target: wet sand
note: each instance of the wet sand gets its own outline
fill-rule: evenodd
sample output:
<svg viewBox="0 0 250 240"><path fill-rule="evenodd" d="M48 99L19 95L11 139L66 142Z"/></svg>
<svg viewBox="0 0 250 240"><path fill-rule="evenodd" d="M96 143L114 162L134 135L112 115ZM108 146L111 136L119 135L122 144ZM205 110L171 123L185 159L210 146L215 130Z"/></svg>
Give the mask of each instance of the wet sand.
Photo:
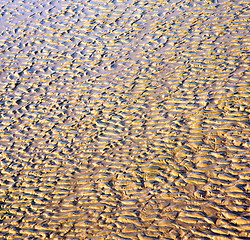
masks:
<svg viewBox="0 0 250 240"><path fill-rule="evenodd" d="M0 239L160 239L164 240L175 239L250 239L250 96L249 51L249 1L192 1L122 0L106 1L72 1L68 0L50 1L33 0L13 1L2 0L0 6L0 186Z"/></svg>

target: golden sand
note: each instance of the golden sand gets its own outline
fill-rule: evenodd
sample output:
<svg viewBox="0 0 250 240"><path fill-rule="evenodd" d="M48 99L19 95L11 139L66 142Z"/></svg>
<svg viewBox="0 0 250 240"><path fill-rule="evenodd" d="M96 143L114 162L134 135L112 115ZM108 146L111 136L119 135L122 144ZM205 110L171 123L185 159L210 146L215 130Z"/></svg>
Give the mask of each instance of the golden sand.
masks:
<svg viewBox="0 0 250 240"><path fill-rule="evenodd" d="M36 0L10 1L2 0L0 6L0 213L0 239L133 239L137 240L156 239L215 239L250 239L250 136L249 1L206 0L160 1L84 0L80 1L62 0L48 1Z"/></svg>

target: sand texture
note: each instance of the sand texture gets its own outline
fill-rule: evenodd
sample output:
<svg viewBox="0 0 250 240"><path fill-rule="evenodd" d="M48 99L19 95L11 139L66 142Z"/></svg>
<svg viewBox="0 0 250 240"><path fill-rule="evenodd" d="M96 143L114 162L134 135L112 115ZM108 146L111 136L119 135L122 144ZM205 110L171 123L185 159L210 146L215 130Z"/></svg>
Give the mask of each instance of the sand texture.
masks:
<svg viewBox="0 0 250 240"><path fill-rule="evenodd" d="M21 239L29 240L38 239L145 240L154 239L245 240L250 239L250 81L249 60L250 2L246 0L164 0L22 0L0 0L0 240Z"/></svg>

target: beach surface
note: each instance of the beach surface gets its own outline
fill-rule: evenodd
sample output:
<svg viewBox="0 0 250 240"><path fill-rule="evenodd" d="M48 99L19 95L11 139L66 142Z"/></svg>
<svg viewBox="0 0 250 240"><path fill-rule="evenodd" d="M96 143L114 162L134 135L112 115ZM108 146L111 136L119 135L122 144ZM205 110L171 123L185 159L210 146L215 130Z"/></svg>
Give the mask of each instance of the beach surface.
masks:
<svg viewBox="0 0 250 240"><path fill-rule="evenodd" d="M242 240L250 239L250 89L249 52L250 8L249 1L197 0L170 1L150 0L80 0L35 0L0 0L0 239L91 239L140 240L157 239Z"/></svg>

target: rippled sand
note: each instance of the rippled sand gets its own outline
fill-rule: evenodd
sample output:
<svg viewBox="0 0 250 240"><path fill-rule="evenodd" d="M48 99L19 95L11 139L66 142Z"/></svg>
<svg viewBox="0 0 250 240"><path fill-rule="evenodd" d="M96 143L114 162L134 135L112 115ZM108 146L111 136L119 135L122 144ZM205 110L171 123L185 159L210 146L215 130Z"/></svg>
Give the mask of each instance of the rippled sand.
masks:
<svg viewBox="0 0 250 240"><path fill-rule="evenodd" d="M80 1L60 0L56 1L36 0L11 1L0 0L0 114L0 239L165 239L235 239L250 239L250 102L249 45L249 1L194 0L178 1L142 0Z"/></svg>

